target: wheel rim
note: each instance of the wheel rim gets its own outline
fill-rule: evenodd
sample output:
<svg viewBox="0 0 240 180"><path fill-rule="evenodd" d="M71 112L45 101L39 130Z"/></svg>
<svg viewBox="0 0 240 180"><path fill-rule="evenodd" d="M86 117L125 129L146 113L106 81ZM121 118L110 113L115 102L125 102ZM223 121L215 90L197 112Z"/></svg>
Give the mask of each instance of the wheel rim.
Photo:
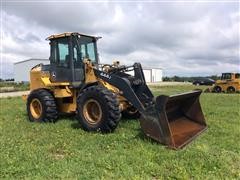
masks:
<svg viewBox="0 0 240 180"><path fill-rule="evenodd" d="M216 87L215 90L215 92L220 93L221 91L220 87Z"/></svg>
<svg viewBox="0 0 240 180"><path fill-rule="evenodd" d="M42 105L40 101L38 100L40 99L35 98L31 101L30 106L30 110L32 115L35 119L39 119L42 113Z"/></svg>
<svg viewBox="0 0 240 180"><path fill-rule="evenodd" d="M231 93L235 92L235 89L231 87L228 89L229 94L230 93Z"/></svg>
<svg viewBox="0 0 240 180"><path fill-rule="evenodd" d="M132 107L128 109L128 113L132 115L133 114L137 113L138 110L133 107Z"/></svg>
<svg viewBox="0 0 240 180"><path fill-rule="evenodd" d="M100 105L99 102L93 99L89 99L84 105L83 109L83 113L84 117L87 121L88 123L93 124L97 124L102 118L102 110Z"/></svg>

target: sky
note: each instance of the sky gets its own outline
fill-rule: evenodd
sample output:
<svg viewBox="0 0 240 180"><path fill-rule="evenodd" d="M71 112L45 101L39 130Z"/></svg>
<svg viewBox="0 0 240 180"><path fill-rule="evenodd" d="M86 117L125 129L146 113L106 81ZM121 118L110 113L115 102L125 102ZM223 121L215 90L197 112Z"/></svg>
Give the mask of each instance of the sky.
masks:
<svg viewBox="0 0 240 180"><path fill-rule="evenodd" d="M45 40L48 35L65 32L78 32L103 37L98 42L98 47L101 63L110 63L117 60L124 64L130 65L136 62L141 62L144 67L150 68L155 67L163 69L164 76L193 76L218 75L224 72L233 72L240 71L240 6L239 1L148 1L91 1L41 1L1 0L1 47L0 78L13 78L13 63L31 58L38 58L49 59L49 42Z"/></svg>

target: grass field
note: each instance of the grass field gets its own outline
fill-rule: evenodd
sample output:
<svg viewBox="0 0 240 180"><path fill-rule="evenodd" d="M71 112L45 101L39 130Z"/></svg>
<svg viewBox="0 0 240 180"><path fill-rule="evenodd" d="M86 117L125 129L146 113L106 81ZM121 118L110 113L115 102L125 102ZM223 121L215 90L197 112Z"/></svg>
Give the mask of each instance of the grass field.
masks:
<svg viewBox="0 0 240 180"><path fill-rule="evenodd" d="M67 117L61 118L56 124L47 124L31 123L27 121L25 105L21 98L10 98L0 99L0 162L0 178L8 178L12 179L27 178L40 179L51 178L76 179L74 178L89 179L120 179L164 179L168 178L179 179L236 179L240 178L240 94L203 94L201 97L201 102L208 126L208 130L189 145L182 150L178 151L170 150L163 146L146 138L141 131L138 120L122 120L114 133L106 135L95 133L88 133L82 130L73 117ZM177 92L181 92L196 88L192 86L180 86L160 87L152 86L155 95L160 94L173 94Z"/></svg>

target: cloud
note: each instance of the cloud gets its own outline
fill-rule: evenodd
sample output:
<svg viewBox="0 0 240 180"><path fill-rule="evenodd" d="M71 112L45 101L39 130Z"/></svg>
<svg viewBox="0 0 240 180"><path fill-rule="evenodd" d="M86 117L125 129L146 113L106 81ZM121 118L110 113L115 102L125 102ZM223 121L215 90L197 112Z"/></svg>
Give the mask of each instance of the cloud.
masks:
<svg viewBox="0 0 240 180"><path fill-rule="evenodd" d="M130 64L136 61L140 61L145 66L163 68L165 75L195 75L218 74L223 71L239 71L239 38L240 16L238 10L239 4L234 2L230 3L214 2L205 3L201 2L177 2L173 3L161 2L129 3L111 2L71 2L73 3L65 2L54 3L48 2L21 2L7 1L3 3L3 15L2 19L3 29L3 33L2 68L7 61L9 63L18 61L28 58L48 58L49 54L49 46L45 38L51 34L69 31L76 31L88 34L102 36L98 45L102 63L111 63L112 59L117 59L124 63ZM2 75L9 76L5 71Z"/></svg>

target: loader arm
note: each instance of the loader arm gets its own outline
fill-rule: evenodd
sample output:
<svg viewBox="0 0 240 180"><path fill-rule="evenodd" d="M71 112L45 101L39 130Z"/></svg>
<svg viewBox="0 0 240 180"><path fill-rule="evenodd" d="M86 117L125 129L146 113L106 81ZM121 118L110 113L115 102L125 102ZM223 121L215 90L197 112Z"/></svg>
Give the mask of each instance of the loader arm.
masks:
<svg viewBox="0 0 240 180"><path fill-rule="evenodd" d="M153 95L146 84L142 70L141 65L142 64L136 63L132 66L134 67L135 75L135 84L137 85L132 85L134 82L131 83L127 77L121 76L121 72L113 73L108 73L95 69L94 70L96 76L106 82L119 89L121 93L121 95L129 101L138 111L143 113L145 110L147 105L152 104L154 96Z"/></svg>
<svg viewBox="0 0 240 180"><path fill-rule="evenodd" d="M147 136L174 149L178 149L183 147L194 139L207 128L202 110L199 102L199 98L201 94L201 90L196 90L191 92L170 96L161 95L155 98L146 84L141 64L137 63L131 66L134 71L134 76L131 76L124 73L129 67L122 66L114 69L112 71L106 72L94 68L94 72L97 77L119 89L121 95L139 111L141 115L140 120L140 124L143 131Z"/></svg>

